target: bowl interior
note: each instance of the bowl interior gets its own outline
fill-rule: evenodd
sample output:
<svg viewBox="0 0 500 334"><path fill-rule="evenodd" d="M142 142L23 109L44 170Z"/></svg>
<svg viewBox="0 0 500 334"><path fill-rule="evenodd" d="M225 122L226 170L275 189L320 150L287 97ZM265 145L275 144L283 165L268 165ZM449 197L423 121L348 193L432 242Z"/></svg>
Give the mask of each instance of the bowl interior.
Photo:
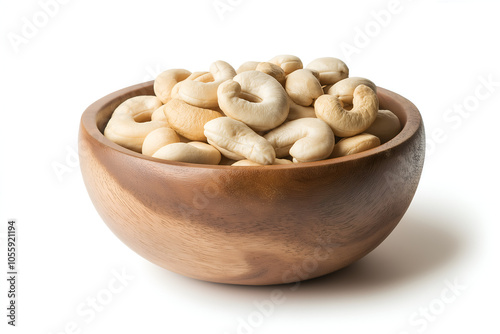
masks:
<svg viewBox="0 0 500 334"><path fill-rule="evenodd" d="M82 116L82 125L93 138L115 150L128 155L134 156L138 158L150 160L165 164L189 166L199 168L235 168L227 165L205 165L163 160L143 155L120 146L106 138L103 134L105 128L115 108L124 101L132 97L140 95L154 95L153 85L153 81L149 81L144 83L128 87L108 95L89 106ZM266 166L266 168L280 169L297 168L327 164L338 163L368 156L393 148L409 139L416 133L422 122L420 114L418 110L411 102L399 95L383 88L377 87L377 94L379 98L380 109L387 109L393 112L400 120L402 129L398 135L384 144L370 150L343 157L299 164ZM244 166L239 168L261 168L258 166Z"/></svg>

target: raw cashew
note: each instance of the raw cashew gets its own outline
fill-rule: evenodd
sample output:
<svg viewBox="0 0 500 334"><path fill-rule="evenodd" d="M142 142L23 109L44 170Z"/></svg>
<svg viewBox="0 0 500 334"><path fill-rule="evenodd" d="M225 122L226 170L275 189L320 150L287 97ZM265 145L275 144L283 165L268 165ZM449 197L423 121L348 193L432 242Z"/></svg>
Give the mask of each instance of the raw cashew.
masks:
<svg viewBox="0 0 500 334"><path fill-rule="evenodd" d="M277 80L282 86L284 86L286 81L286 77L285 73L282 68L277 65L267 62L262 62L258 64L258 66L254 69L256 70L267 74L271 76Z"/></svg>
<svg viewBox="0 0 500 334"><path fill-rule="evenodd" d="M164 111L165 107L165 105L162 106L154 111L151 116L151 120L154 121L159 121L168 122Z"/></svg>
<svg viewBox="0 0 500 334"><path fill-rule="evenodd" d="M359 77L351 77L339 81L332 86L328 91L328 94L331 95L338 96L341 102L342 102L345 108L353 104L353 94L356 87L362 84L367 86L371 88L376 93L376 85L371 81L367 79Z"/></svg>
<svg viewBox="0 0 500 334"><path fill-rule="evenodd" d="M184 81L192 81L209 82L213 82L214 80L213 76L210 72L202 71L197 71L199 72L194 72L185 79ZM179 89L181 82L178 82L173 88L172 87L170 99L182 99L179 95Z"/></svg>
<svg viewBox="0 0 500 334"><path fill-rule="evenodd" d="M214 77L212 73L208 72L195 72L188 78L189 80L191 76L191 80L207 83L209 82L213 82L214 81Z"/></svg>
<svg viewBox="0 0 500 334"><path fill-rule="evenodd" d="M232 166L264 166L262 165L247 159L243 160L240 160L232 164ZM293 164L293 162L287 159L275 159L274 163L271 165L280 165Z"/></svg>
<svg viewBox="0 0 500 334"><path fill-rule="evenodd" d="M214 81L214 77L213 77L212 73L211 73L207 71L198 71L190 74L185 80L197 81L204 82L210 82Z"/></svg>
<svg viewBox="0 0 500 334"><path fill-rule="evenodd" d="M381 143L382 144L388 141L396 136L401 130L401 126L399 118L395 114L388 110L379 110L376 118L372 125L368 128L365 132L373 135L379 138Z"/></svg>
<svg viewBox="0 0 500 334"><path fill-rule="evenodd" d="M322 87L318 79L319 74L317 72L306 69L300 69L293 72L287 76L285 87L288 94L293 101L297 104L304 106L308 106L312 105L314 101L320 96L324 94Z"/></svg>
<svg viewBox="0 0 500 334"><path fill-rule="evenodd" d="M274 163L275 157L275 151L272 145L265 139L257 134L242 122L228 117L221 117L210 121L205 124L205 134L210 144L223 149L222 154L226 155L229 159L239 160L225 154L224 151L227 151L236 155L253 161L263 165L268 165Z"/></svg>
<svg viewBox="0 0 500 334"><path fill-rule="evenodd" d="M137 122L131 115L125 114L124 114L111 117L104 131L104 136L119 145L137 152L141 153L142 149L142 145L145 138L149 133L159 128L167 127L167 122L155 121Z"/></svg>
<svg viewBox="0 0 500 334"><path fill-rule="evenodd" d="M305 107L297 104L292 101L294 100L289 99L289 113L287 118L286 121L289 121L302 118L316 118L314 107Z"/></svg>
<svg viewBox="0 0 500 334"><path fill-rule="evenodd" d="M255 70L260 63L261 62L255 61L248 61L244 63L236 70L237 75L238 74L239 74L246 71Z"/></svg>
<svg viewBox="0 0 500 334"><path fill-rule="evenodd" d="M380 141L379 138L373 135L364 133L351 137L344 138L337 142L332 153L330 157L333 158L338 157L345 156L357 153L362 152L380 145Z"/></svg>
<svg viewBox="0 0 500 334"><path fill-rule="evenodd" d="M310 69L319 72L319 80L322 85L332 85L339 81L348 77L349 75L349 70L346 64L341 60L336 58L330 57L326 57L320 58L314 60L306 66L306 69Z"/></svg>
<svg viewBox="0 0 500 334"><path fill-rule="evenodd" d="M379 103L377 95L370 87L363 85L359 85L354 89L353 109L349 111L344 109L339 96L334 96L326 94L319 97L315 103L315 108L316 116L326 122L332 129L336 136L345 137L349 137L363 132L371 126L377 115Z"/></svg>
<svg viewBox="0 0 500 334"><path fill-rule="evenodd" d="M331 154L335 144L335 138L333 133L329 126L322 120L315 118L303 118L288 122L271 131L264 136L272 145L275 149L277 157L283 157L290 155L298 162L306 162L315 161L327 158Z"/></svg>
<svg viewBox="0 0 500 334"><path fill-rule="evenodd" d="M132 115L133 119L138 122L143 122L150 121L153 112L162 106L163 102L155 96L147 95L140 95L128 99L121 103L113 112L112 117L120 115Z"/></svg>
<svg viewBox="0 0 500 334"><path fill-rule="evenodd" d="M171 69L163 72L157 76L154 82L154 92L157 97L164 103L170 101L172 88L179 82L183 81L191 75L190 71L183 69Z"/></svg>
<svg viewBox="0 0 500 334"><path fill-rule="evenodd" d="M121 146L135 151L140 153L142 149L142 145L145 137L152 131L159 128L167 126L167 123L162 121L151 121L151 116L154 110L158 109L161 105L161 101L157 97L151 96L138 96L129 99L120 104L113 113L104 131L104 136Z"/></svg>
<svg viewBox="0 0 500 334"><path fill-rule="evenodd" d="M233 80L229 80L221 84L218 89L219 105L223 112L228 116L234 119L241 121L256 131L262 131L269 130L283 123L288 114L289 108L287 95L283 87L273 78L269 75L258 71L246 71L235 76Z"/></svg>
<svg viewBox="0 0 500 334"><path fill-rule="evenodd" d="M233 78L236 74L234 68L226 62L222 61L216 61L210 65L210 73L213 75L214 81L210 82L206 82L191 80L182 81L179 85L178 96L186 102L192 105L203 108L213 108L218 106L217 90L220 84L225 81Z"/></svg>
<svg viewBox="0 0 500 334"><path fill-rule="evenodd" d="M275 64L281 67L284 71L286 75L290 74L296 70L301 69L303 68L303 64L301 60L297 57L292 55L279 55L274 57L270 60L268 62Z"/></svg>
<svg viewBox="0 0 500 334"><path fill-rule="evenodd" d="M146 155L151 156L162 147L169 144L174 143L180 142L179 138L175 131L170 128L166 127L162 127L151 132L145 137L142 147L142 154Z"/></svg>
<svg viewBox="0 0 500 334"><path fill-rule="evenodd" d="M188 143L174 143L164 146L154 153L153 157L161 159L183 162L202 164L208 164L217 165L221 159L221 155L219 151L210 145L202 142L190 142Z"/></svg>
<svg viewBox="0 0 500 334"><path fill-rule="evenodd" d="M200 141L206 141L206 138L204 134L204 127L205 123L211 120L223 116L218 112L213 110L196 107L178 99L172 99L166 105L165 103L164 111L168 121L169 126L179 134L191 140Z"/></svg>

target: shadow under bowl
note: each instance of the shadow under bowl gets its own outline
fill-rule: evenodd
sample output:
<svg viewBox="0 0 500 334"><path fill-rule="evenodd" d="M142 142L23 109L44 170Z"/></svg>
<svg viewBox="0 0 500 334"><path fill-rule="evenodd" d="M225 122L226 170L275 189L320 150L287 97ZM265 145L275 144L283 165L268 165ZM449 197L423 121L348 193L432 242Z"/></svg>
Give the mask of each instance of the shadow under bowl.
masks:
<svg viewBox="0 0 500 334"><path fill-rule="evenodd" d="M345 157L300 164L259 167L238 167L214 165L201 165L161 160L143 155L121 147L103 136L104 129L114 109L123 101L136 95L153 95L153 82L148 82L126 88L104 97L89 106L82 115L79 134L79 150L81 170L88 193L96 209L109 228L130 248L148 260L166 269L200 280L232 284L259 285L281 284L309 279L330 273L346 266L363 257L379 245L391 232L402 218L410 204L417 188L424 162L425 142L424 128L419 111L410 101L386 89L377 88L381 109L389 109L399 117L403 128L395 138L374 149Z"/></svg>

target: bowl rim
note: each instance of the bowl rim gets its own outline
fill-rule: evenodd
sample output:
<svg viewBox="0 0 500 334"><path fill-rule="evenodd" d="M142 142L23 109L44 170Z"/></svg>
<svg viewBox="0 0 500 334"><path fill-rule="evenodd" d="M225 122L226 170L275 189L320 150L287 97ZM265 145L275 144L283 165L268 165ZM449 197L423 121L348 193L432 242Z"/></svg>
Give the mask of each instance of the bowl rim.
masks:
<svg viewBox="0 0 500 334"><path fill-rule="evenodd" d="M121 100L118 104L131 97L146 94L134 94L143 91L152 91L154 80L134 85L113 92L99 99L87 107L81 116L80 127L81 132L83 128L92 139L113 150L131 157L146 160L163 165L208 169L257 170L280 170L308 168L336 165L377 155L383 154L402 145L414 136L422 125L422 118L420 112L412 102L400 95L391 91L377 86L377 95L385 99L394 100L397 104L402 106L401 111L393 111L404 125L400 132L393 138L385 143L371 149L361 152L346 156L315 161L280 165L250 166L212 165L172 161L150 157L123 147L106 138L97 125L98 114L106 107ZM405 115L398 115L401 113Z"/></svg>

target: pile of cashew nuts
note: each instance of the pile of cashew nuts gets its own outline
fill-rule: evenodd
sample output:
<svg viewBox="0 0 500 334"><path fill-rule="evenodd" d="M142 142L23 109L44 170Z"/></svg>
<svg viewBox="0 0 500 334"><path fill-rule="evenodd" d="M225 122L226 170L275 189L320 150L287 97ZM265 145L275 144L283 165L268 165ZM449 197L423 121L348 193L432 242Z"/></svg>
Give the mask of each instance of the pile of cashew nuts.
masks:
<svg viewBox="0 0 500 334"><path fill-rule="evenodd" d="M218 61L212 63L208 72L193 72L183 69L170 69L159 74L154 82L154 95L133 97L125 101L115 109L104 131L105 137L126 148L159 159L202 164L242 166L277 165L307 162L340 157L368 150L387 142L400 132L402 126L397 116L389 110L380 110L375 84L370 80L359 77L349 77L349 70L345 63L337 58L327 57L314 60L305 67L298 57L290 55L279 55L266 62L248 61L235 70L228 62Z"/></svg>

